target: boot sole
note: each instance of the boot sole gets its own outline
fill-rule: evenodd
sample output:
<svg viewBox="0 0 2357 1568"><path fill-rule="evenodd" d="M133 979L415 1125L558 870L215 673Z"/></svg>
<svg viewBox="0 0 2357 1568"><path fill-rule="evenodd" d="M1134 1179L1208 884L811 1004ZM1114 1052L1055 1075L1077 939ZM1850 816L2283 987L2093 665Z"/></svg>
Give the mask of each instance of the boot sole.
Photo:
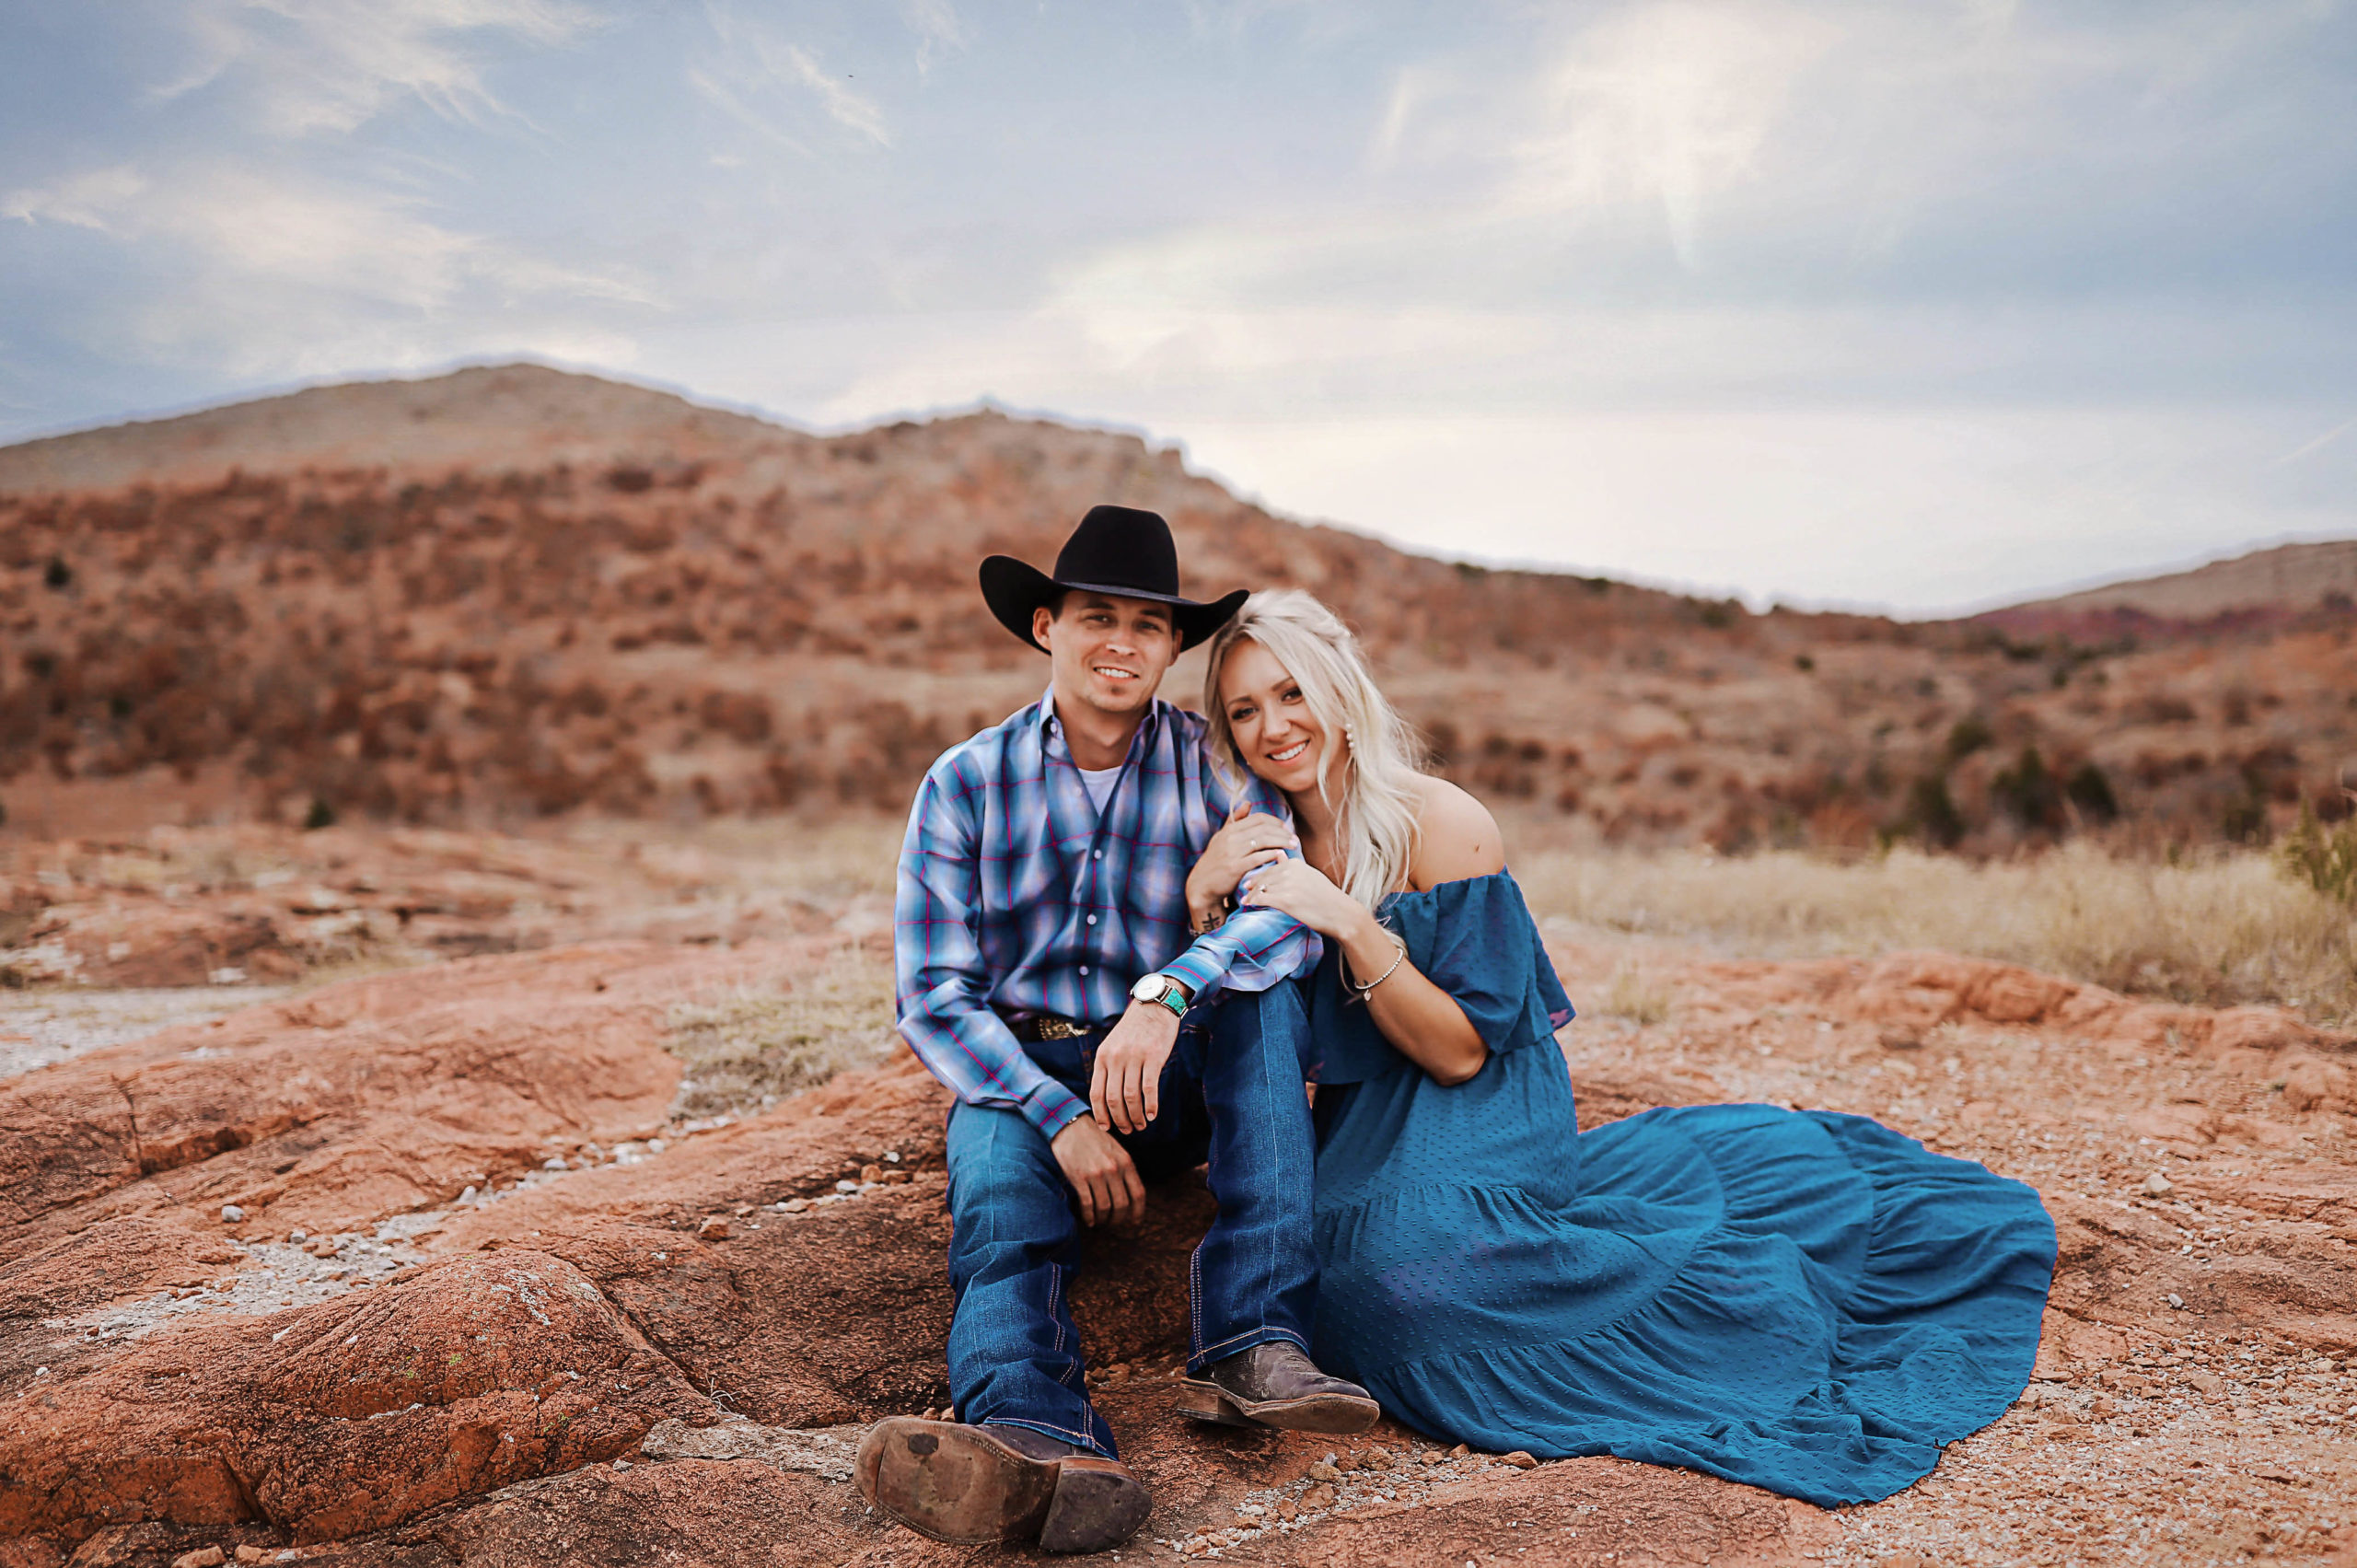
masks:
<svg viewBox="0 0 2357 1568"><path fill-rule="evenodd" d="M1133 1536L1148 1514L1151 1500L1143 1485L1114 1461L1088 1457L1040 1461L992 1437L987 1428L897 1416L877 1423L862 1439L854 1474L862 1497L900 1523L933 1539L961 1545L1037 1541L1046 1551L1093 1552L1120 1545Z"/></svg>
<svg viewBox="0 0 2357 1568"><path fill-rule="evenodd" d="M980 1427L897 1416L877 1423L863 1438L854 1469L862 1496L897 1521L931 1539L957 1545L1034 1539L1049 1511L1055 1489L1055 1466L1021 1454L988 1436Z"/></svg>
<svg viewBox="0 0 2357 1568"><path fill-rule="evenodd" d="M1209 1380L1190 1378L1181 1382L1178 1403L1182 1415L1205 1423L1335 1434L1355 1434L1370 1429L1380 1417L1380 1405L1374 1400L1337 1394L1314 1395L1288 1400L1240 1401Z"/></svg>

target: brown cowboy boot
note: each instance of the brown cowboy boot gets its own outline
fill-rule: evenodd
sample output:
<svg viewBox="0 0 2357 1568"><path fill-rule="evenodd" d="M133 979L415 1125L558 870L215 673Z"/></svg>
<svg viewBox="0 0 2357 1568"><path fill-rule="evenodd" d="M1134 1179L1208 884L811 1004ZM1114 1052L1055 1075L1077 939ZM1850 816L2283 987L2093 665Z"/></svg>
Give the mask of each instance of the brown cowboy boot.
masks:
<svg viewBox="0 0 2357 1568"><path fill-rule="evenodd" d="M1300 1347L1289 1341L1271 1341L1211 1365L1204 1376L1182 1381L1178 1407L1189 1418L1215 1423L1331 1434L1357 1433L1370 1428L1380 1416L1380 1407L1363 1388L1321 1372Z"/></svg>
<svg viewBox="0 0 2357 1568"><path fill-rule="evenodd" d="M860 1443L855 1473L861 1495L898 1521L932 1539L959 1544L1035 1541L1049 1552L1094 1552L1119 1546L1134 1535L1151 1507L1147 1490L1126 1468L1085 1447L1067 1444L1026 1427L1004 1423L978 1425L896 1416L876 1423Z"/></svg>

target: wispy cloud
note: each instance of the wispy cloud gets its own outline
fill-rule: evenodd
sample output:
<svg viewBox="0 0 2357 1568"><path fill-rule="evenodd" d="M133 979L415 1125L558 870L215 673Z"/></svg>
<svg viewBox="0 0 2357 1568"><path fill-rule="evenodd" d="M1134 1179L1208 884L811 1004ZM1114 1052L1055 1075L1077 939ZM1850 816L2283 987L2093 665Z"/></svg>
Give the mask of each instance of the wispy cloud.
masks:
<svg viewBox="0 0 2357 1568"><path fill-rule="evenodd" d="M2357 417L2352 417L2336 425L2276 459L2271 467L2283 467L2297 462L2330 446L2352 431L2357 431Z"/></svg>
<svg viewBox="0 0 2357 1568"><path fill-rule="evenodd" d="M784 99L788 105L812 100L830 121L878 147L890 148L892 137L881 106L849 85L851 76L826 67L809 47L779 36L764 23L743 13L726 0L708 0L705 11L717 47L688 71L690 85L708 101L780 145L800 148L803 141L779 124L777 109L761 99Z"/></svg>
<svg viewBox="0 0 2357 1568"><path fill-rule="evenodd" d="M963 48L967 41L966 30L950 0L902 0L902 10L908 25L918 40L917 64L920 75L928 75L934 63L943 55Z"/></svg>
<svg viewBox="0 0 2357 1568"><path fill-rule="evenodd" d="M445 227L402 198L266 174L235 163L197 163L148 172L128 166L100 169L0 196L0 214L27 222L64 224L107 234L173 285L125 304L99 331L119 351L165 362L194 358L230 364L256 375L287 375L419 359L419 323L435 321L436 335L489 328L488 337L563 315L568 303L659 309L662 302L646 281L624 273L551 262L501 240ZM594 342L628 357L628 340L614 331L575 326L555 331L557 344Z"/></svg>
<svg viewBox="0 0 2357 1568"><path fill-rule="evenodd" d="M1762 148L1782 115L1797 78L1835 43L1840 31L1818 17L1785 5L1701 5L1678 0L1616 16L1577 35L1539 77L1536 91L1538 123L1514 146L1514 173L1500 196L1510 211L1552 213L1636 201L1657 208L1678 261L1690 271L1700 266L1704 210L1715 196L1733 184L1759 175Z"/></svg>
<svg viewBox="0 0 2357 1568"><path fill-rule="evenodd" d="M571 41L598 25L598 14L570 0L193 0L185 16L194 56L185 71L154 89L165 100L216 87L237 92L267 131L293 136L349 132L402 101L416 100L454 120L477 122L508 112L488 85L470 42L487 34L505 34L531 45L552 46Z"/></svg>
<svg viewBox="0 0 2357 1568"><path fill-rule="evenodd" d="M797 45L785 45L781 52L784 64L791 78L817 95L830 119L884 147L892 144L881 110L874 100L846 87L845 81L821 66L813 55Z"/></svg>
<svg viewBox="0 0 2357 1568"><path fill-rule="evenodd" d="M115 225L145 192L148 182L137 169L127 165L87 170L42 186L23 188L0 196L0 216L29 223L58 223L104 233L116 232Z"/></svg>

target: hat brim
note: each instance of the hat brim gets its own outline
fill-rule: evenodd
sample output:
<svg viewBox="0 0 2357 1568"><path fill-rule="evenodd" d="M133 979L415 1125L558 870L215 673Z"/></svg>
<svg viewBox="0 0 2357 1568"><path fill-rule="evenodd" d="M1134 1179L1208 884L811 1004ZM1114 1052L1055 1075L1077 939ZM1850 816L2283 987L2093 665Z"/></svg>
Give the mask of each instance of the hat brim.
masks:
<svg viewBox="0 0 2357 1568"><path fill-rule="evenodd" d="M980 585L984 599L997 620L1023 643L1038 651L1046 651L1033 635L1034 611L1065 591L1086 591L1162 603L1170 607L1182 651L1207 639L1232 618L1248 596L1248 590L1237 589L1211 602L1195 601L1131 587L1079 582L1062 582L1016 558L992 554L980 564Z"/></svg>

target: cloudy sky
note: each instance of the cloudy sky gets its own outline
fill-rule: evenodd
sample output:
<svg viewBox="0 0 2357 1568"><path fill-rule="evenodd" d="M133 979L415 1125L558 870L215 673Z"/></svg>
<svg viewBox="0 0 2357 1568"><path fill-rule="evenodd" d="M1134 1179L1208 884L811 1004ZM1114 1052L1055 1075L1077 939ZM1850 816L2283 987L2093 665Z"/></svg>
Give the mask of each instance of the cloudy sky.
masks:
<svg viewBox="0 0 2357 1568"><path fill-rule="evenodd" d="M1752 0L1411 6L1371 0L0 0L0 441L326 379L524 355L611 372L828 428L979 401L1144 430L1274 508L1458 554L1570 565L1809 603L1872 603L1921 613L2186 562L2272 539L2357 536L2357 6L2328 0Z"/></svg>

